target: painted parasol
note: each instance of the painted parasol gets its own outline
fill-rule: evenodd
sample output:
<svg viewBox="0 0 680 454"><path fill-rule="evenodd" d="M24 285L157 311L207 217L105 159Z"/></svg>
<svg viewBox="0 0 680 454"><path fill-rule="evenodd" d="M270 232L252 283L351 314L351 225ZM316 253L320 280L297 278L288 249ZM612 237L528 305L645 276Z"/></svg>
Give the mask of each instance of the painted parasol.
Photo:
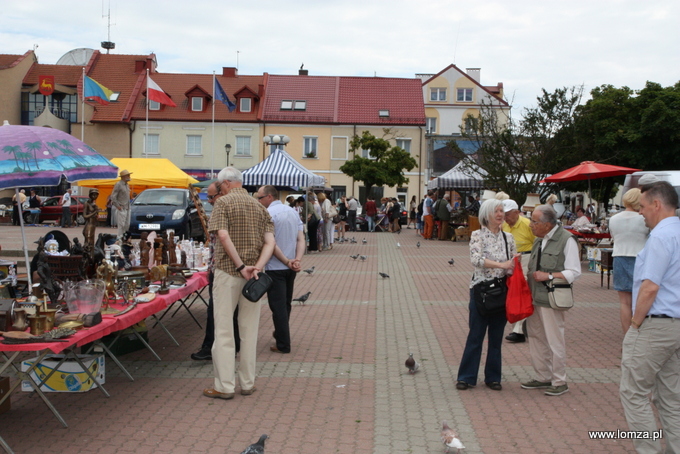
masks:
<svg viewBox="0 0 680 454"><path fill-rule="evenodd" d="M117 178L117 167L85 143L62 131L46 127L9 125L6 120L0 128L0 189L15 188L16 200L19 200L19 187L58 186L63 176L70 182L88 179ZM31 277L21 204L19 207L19 218L21 225L24 254L28 273L29 289L31 285Z"/></svg>

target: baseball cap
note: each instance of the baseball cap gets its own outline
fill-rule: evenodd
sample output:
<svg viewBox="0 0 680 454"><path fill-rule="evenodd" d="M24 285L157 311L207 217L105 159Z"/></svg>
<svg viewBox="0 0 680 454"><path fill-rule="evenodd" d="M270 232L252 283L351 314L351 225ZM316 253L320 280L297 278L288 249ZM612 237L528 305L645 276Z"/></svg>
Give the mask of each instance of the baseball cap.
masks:
<svg viewBox="0 0 680 454"><path fill-rule="evenodd" d="M504 210L506 213L512 210L519 210L518 204L513 200L511 199L507 199L502 201L503 206Z"/></svg>

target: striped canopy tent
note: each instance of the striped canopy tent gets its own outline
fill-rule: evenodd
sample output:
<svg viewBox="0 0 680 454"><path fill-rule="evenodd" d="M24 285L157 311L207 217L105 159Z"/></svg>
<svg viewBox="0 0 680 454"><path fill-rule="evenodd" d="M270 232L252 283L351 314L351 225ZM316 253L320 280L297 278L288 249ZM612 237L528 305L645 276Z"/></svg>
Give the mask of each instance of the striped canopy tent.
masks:
<svg viewBox="0 0 680 454"><path fill-rule="evenodd" d="M480 189L484 188L484 178L487 174L485 170L480 167L470 160L465 160L460 162L450 170L440 176L433 179L428 182L428 190L443 189L449 190L460 189Z"/></svg>
<svg viewBox="0 0 680 454"><path fill-rule="evenodd" d="M285 150L276 148L268 157L258 164L243 172L243 186L254 186L271 185L279 187L290 187L296 190L300 188L314 186L319 186L323 187L325 184L325 178L315 174L305 168L287 153Z"/></svg>

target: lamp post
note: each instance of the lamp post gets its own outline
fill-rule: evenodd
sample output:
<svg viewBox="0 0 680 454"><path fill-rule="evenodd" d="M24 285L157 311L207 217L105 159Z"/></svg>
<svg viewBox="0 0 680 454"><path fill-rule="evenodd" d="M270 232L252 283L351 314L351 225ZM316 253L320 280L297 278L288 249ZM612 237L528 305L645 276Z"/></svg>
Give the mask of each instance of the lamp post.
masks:
<svg viewBox="0 0 680 454"><path fill-rule="evenodd" d="M232 146L228 142L225 146L225 150L227 155L227 167L229 167L229 157Z"/></svg>
<svg viewBox="0 0 680 454"><path fill-rule="evenodd" d="M291 141L289 137L285 135L270 134L267 136L263 137L263 142L270 146L274 146L276 150L281 143L284 147ZM271 152L271 147L270 150Z"/></svg>

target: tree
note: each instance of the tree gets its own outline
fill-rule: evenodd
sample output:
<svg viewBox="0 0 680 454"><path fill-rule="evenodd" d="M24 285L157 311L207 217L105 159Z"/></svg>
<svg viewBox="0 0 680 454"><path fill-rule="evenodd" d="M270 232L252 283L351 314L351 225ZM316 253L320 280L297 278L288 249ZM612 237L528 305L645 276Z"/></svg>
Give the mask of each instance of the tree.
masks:
<svg viewBox="0 0 680 454"><path fill-rule="evenodd" d="M388 140L395 137L391 129L385 127L383 138L377 138L368 131L364 131L361 136L355 135L350 142L350 152L354 154L354 158L348 161L340 167L341 171L355 180L363 182L366 189L366 194L370 194L372 186L382 186L386 185L392 187L406 185L410 180L404 176L404 171L410 171L417 166L417 162L408 152L397 146L392 146ZM366 158L356 153L362 150L368 150L372 158Z"/></svg>
<svg viewBox="0 0 680 454"><path fill-rule="evenodd" d="M501 189L521 204L527 194L538 190L540 181L548 175L564 169L564 163L573 150L574 142L571 136L573 128L573 114L581 99L582 87L556 89L552 94L544 90L542 96L537 98L537 106L525 109L523 117L519 122L510 116L505 120L498 117L498 111L489 104L481 104L479 117L469 116L465 122L466 127L461 132L462 137L473 142L477 147L474 159L480 167L486 171L485 183L488 187ZM457 144L455 140L450 143L455 155L460 161L469 156Z"/></svg>

